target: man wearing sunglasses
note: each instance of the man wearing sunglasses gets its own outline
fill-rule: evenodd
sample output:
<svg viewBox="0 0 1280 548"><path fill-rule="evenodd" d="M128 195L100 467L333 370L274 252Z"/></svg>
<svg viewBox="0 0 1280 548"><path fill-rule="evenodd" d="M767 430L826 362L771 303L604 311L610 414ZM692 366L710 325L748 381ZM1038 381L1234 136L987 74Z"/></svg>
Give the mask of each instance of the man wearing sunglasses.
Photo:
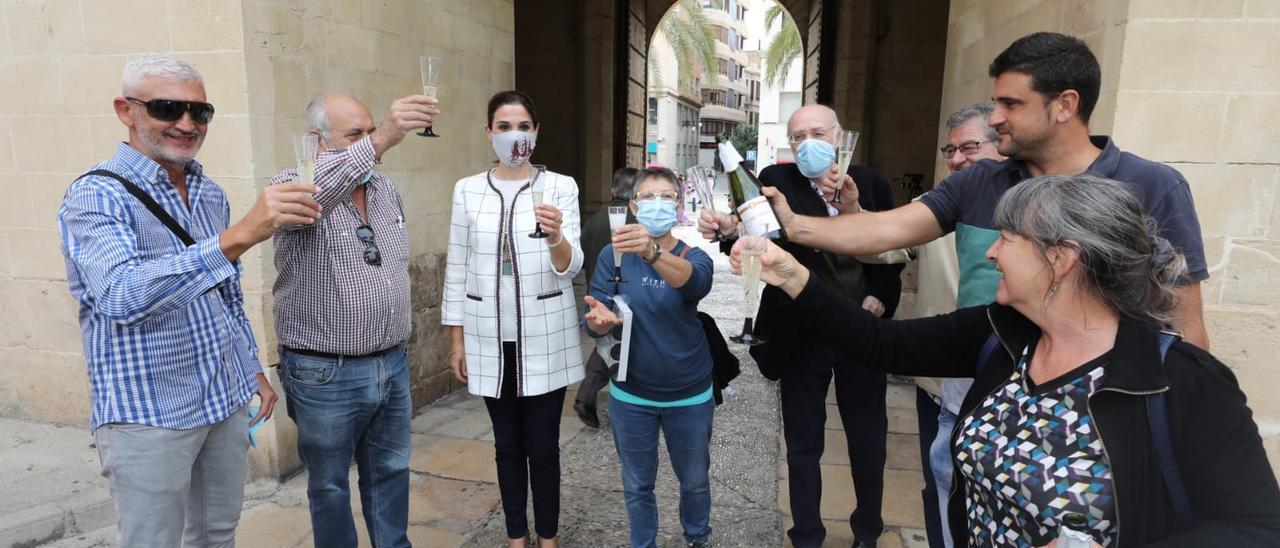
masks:
<svg viewBox="0 0 1280 548"><path fill-rule="evenodd" d="M242 503L249 425L270 418L277 398L261 369L255 339L244 311L238 257L284 224L309 223L319 217L314 185L299 184L268 188L241 220L230 226L230 205L223 190L205 175L196 158L215 111L206 98L202 76L188 64L169 55L151 54L136 58L124 68L121 97L114 98L115 113L128 130L128 141L118 144L114 156L71 184L58 215L71 295L77 299L91 390L93 435L116 508L119 546L231 546ZM260 411L251 418L247 405L255 392L261 399Z"/></svg>
<svg viewBox="0 0 1280 548"><path fill-rule="evenodd" d="M275 327L282 347L282 379L287 395L287 411L297 424L300 457L307 469L311 519L317 546L356 546L357 534L349 500L349 468L353 458L358 465L363 513L369 536L379 546L407 546L411 404L406 347L411 325L410 279L408 267L409 245L402 202L394 183L374 168L381 158L410 132L430 127L438 113L436 98L409 96L392 103L382 124L376 126L368 107L349 95L332 92L317 95L306 108L307 131L319 138L315 175L322 215L317 223L285 225L275 236L275 263L279 273L274 286ZM272 179L272 186L282 186L298 179L297 170L289 167ZM431 141L414 139L418 147Z"/></svg>

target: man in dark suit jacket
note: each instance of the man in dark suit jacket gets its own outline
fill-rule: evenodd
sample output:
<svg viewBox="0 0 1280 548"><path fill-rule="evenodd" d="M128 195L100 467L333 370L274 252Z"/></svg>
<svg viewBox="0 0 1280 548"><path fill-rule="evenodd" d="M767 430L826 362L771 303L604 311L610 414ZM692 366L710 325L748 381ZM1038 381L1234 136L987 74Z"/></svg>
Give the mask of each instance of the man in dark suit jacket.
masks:
<svg viewBox="0 0 1280 548"><path fill-rule="evenodd" d="M857 546L873 546L884 527L881 512L887 424L885 404L886 384L885 374L864 368L832 368L838 361L850 359L836 346L813 335L783 336L777 326L794 322L790 299L779 289L769 286L764 289L754 331L767 342L749 349L764 377L780 381L791 512L795 524L787 533L796 547L820 546L826 536L820 513L822 484L819 462L824 449L827 392L834 374L837 404L845 430L858 507L851 512L850 522ZM851 166L847 176L840 176L832 154L840 132L834 111L818 104L799 108L788 121L788 138L798 163L769 166L760 173L761 184L778 188L794 211L816 216L854 214L863 209L877 211L892 209L894 205L887 179L882 173L868 166ZM882 317L891 317L899 299L901 265L870 264L788 242L780 244L808 268L844 290L846 296ZM728 217L705 209L699 220L699 230L709 238L717 224L725 235L736 235L736 227ZM835 188L842 189L842 203L833 202ZM733 243L721 243L726 254Z"/></svg>

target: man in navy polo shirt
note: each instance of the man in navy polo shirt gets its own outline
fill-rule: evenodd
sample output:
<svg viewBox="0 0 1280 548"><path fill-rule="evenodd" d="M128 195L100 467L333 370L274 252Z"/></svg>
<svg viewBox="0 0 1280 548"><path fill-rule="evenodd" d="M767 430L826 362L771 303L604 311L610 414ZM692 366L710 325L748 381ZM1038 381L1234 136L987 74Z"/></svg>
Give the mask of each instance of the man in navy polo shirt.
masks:
<svg viewBox="0 0 1280 548"><path fill-rule="evenodd" d="M1203 322L1200 282L1208 278L1200 229L1188 183L1176 169L1119 150L1110 137L1089 135L1088 121L1099 96L1101 73L1097 59L1082 41L1062 34L1043 32L1019 38L993 61L988 72L994 79L994 111L987 123L999 133L998 150L1008 161L983 160L948 177L919 201L888 211L829 217L812 217L793 214L777 190L765 188L791 241L846 255L866 255L926 243L954 231L960 270L957 306L962 308L992 303L999 275L984 253L1000 234L991 219L996 204L1005 191L1022 180L1039 175L1089 173L1127 183L1138 196L1150 216L1157 221L1160 233L1185 255L1189 274L1180 287L1176 326L1187 341L1208 349L1208 341Z"/></svg>

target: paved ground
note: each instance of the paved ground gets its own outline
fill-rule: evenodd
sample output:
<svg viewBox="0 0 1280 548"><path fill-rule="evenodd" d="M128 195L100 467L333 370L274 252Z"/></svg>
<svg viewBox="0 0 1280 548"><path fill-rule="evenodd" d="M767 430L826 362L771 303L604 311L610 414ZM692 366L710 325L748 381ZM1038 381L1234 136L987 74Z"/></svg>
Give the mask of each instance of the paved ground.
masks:
<svg viewBox="0 0 1280 548"><path fill-rule="evenodd" d="M457 392L420 410L412 425L414 438L409 535L418 546L501 546L504 534L493 460L492 433L482 400ZM83 429L66 429L5 421L0 439L0 488L7 494L0 502L0 546L14 546L14 524L25 523L43 535L20 540L56 540L47 546L107 546L114 540L113 519L103 480L97 476L97 458ZM789 519L776 385L761 378L742 346L730 345L743 359L743 375L733 383L736 393L717 410L712 452L714 541L721 546L783 546ZM604 430L584 428L566 404L561 431L563 480L561 538L563 546L625 546L627 525L616 456L608 429L607 411L602 403ZM883 515L888 528L879 546L925 546L919 491L921 486L912 387L891 384L889 392L890 431ZM251 485L238 535L241 547L309 546L311 541L303 475L277 485ZM829 400L822 511L828 531L828 546L850 546L853 540L846 519L854 504L846 447L834 401ZM713 293L700 307L717 318L725 334L734 334L741 326L740 281L729 274L723 258L714 253L718 264ZM677 485L664 454L657 487L662 546L682 546L676 508ZM685 242L697 240L685 229L678 229ZM362 527L356 500L357 525ZM362 546L369 545L361 531Z"/></svg>

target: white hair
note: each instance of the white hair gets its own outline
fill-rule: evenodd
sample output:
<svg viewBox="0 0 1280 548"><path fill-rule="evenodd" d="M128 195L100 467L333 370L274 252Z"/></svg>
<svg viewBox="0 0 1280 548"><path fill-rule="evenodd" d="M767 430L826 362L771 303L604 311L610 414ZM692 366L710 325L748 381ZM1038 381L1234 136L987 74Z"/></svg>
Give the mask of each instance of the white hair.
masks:
<svg viewBox="0 0 1280 548"><path fill-rule="evenodd" d="M327 98L337 92L328 91L319 94L313 97L306 107L305 122L307 131L314 131L318 133L322 139L328 139L331 128L331 123L327 115L325 107Z"/></svg>
<svg viewBox="0 0 1280 548"><path fill-rule="evenodd" d="M135 94L147 77L157 77L181 81L194 81L203 86L204 82L202 77L198 71L188 63L168 54L155 53L143 55L134 59L127 64L123 72L122 81L122 93L127 96Z"/></svg>

